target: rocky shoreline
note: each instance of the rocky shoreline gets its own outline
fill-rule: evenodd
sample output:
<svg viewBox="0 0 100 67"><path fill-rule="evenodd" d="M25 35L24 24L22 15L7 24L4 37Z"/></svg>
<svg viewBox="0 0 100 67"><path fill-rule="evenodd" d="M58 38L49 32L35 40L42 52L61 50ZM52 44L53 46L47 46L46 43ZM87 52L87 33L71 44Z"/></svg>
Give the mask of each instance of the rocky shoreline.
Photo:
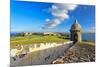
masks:
<svg viewBox="0 0 100 67"><path fill-rule="evenodd" d="M85 62L94 62L95 60L95 47L94 43L84 42L80 43L78 43L70 48L71 49L66 50L63 56L61 56L53 61L52 64L59 64L72 63Z"/></svg>

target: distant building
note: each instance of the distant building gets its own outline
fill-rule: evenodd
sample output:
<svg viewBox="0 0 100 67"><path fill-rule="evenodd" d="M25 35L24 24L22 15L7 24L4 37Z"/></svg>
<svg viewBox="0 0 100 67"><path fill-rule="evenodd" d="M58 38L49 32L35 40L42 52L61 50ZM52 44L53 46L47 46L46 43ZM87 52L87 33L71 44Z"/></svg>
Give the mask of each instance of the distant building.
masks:
<svg viewBox="0 0 100 67"><path fill-rule="evenodd" d="M25 36L30 35L32 35L32 33L30 32L25 32L24 34Z"/></svg>
<svg viewBox="0 0 100 67"><path fill-rule="evenodd" d="M71 35L70 33L71 37L71 41L74 41L74 43L77 42L81 42L82 40L82 30L81 26L76 19L74 23L71 27L70 31Z"/></svg>
<svg viewBox="0 0 100 67"><path fill-rule="evenodd" d="M47 35L54 35L52 36L60 35L60 34L52 32L45 32L42 34Z"/></svg>

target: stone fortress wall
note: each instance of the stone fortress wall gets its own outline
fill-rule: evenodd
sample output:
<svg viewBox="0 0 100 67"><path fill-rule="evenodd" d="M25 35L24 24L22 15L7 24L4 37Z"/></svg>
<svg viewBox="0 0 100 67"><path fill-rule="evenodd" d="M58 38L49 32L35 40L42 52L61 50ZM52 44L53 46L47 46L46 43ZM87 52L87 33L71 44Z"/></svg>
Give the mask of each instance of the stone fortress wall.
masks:
<svg viewBox="0 0 100 67"><path fill-rule="evenodd" d="M26 53L28 54L23 57L19 59L18 57L16 60L15 62L11 57L11 66L22 66L31 65L35 65L39 64L37 65L44 64L49 64L55 59L64 54L64 51L69 48L73 45L72 42L73 41L67 41L69 42L59 43L44 43L46 44L41 43L40 45L38 44L39 45L36 44L35 43L33 47L32 44L29 48L29 51Z"/></svg>

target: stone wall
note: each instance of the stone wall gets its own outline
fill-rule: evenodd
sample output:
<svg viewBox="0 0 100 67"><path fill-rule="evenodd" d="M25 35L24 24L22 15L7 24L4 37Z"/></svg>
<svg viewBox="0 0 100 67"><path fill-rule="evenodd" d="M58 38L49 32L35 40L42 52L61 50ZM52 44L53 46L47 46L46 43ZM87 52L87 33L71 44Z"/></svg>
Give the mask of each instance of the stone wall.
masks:
<svg viewBox="0 0 100 67"><path fill-rule="evenodd" d="M49 46L45 48L46 47L38 49L34 51L29 52L29 53L22 58L17 60L17 61L12 62L11 65L12 66L21 66L34 65L38 65L42 64L40 65L45 64L49 64L55 59L64 54L64 51L71 47L72 46L72 42L71 41L64 43L60 43L54 46L49 47L51 46ZM52 42L51 45L53 45ZM41 47L42 47L42 46L41 45Z"/></svg>

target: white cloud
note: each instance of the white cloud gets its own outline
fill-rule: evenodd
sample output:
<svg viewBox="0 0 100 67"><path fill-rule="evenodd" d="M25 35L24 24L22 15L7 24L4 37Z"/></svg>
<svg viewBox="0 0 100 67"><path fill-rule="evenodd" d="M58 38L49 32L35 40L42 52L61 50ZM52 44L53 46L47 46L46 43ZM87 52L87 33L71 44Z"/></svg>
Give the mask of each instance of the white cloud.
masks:
<svg viewBox="0 0 100 67"><path fill-rule="evenodd" d="M47 18L47 19L44 20L47 22L49 22L51 20Z"/></svg>
<svg viewBox="0 0 100 67"><path fill-rule="evenodd" d="M75 10L78 5L72 4L58 4L56 5L64 9L69 10Z"/></svg>
<svg viewBox="0 0 100 67"><path fill-rule="evenodd" d="M44 28L53 28L62 23L62 21L66 20L64 19L69 19L70 17L68 13L70 12L68 11L72 11L76 9L78 5L66 4L53 4L51 8L50 7L50 12L54 18L48 21L49 22L45 25L46 27Z"/></svg>
<svg viewBox="0 0 100 67"><path fill-rule="evenodd" d="M64 19L68 19L69 18L68 14L64 13L52 13L52 15L59 18L60 20L60 18Z"/></svg>
<svg viewBox="0 0 100 67"><path fill-rule="evenodd" d="M60 20L58 19L54 19L50 20L45 26L44 29L47 29L50 28L48 29L56 27L59 23L60 25Z"/></svg>

